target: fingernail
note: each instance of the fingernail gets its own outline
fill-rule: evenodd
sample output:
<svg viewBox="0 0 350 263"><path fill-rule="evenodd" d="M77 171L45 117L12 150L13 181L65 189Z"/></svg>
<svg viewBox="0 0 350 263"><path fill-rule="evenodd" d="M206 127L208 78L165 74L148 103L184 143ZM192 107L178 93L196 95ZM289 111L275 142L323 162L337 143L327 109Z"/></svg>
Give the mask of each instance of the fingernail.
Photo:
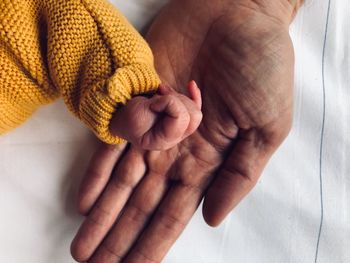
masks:
<svg viewBox="0 0 350 263"><path fill-rule="evenodd" d="M190 86L191 85L195 87L198 88L198 86L195 80L191 80L190 82Z"/></svg>
<svg viewBox="0 0 350 263"><path fill-rule="evenodd" d="M171 90L169 86L164 84L161 84L159 87L159 93L164 95L170 92Z"/></svg>

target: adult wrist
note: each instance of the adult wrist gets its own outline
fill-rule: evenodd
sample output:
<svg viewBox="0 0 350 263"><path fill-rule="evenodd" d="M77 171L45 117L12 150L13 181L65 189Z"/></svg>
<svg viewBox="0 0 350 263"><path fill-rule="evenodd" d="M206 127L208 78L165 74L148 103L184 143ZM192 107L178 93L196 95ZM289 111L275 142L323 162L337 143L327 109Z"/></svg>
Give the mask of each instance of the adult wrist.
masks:
<svg viewBox="0 0 350 263"><path fill-rule="evenodd" d="M279 0L275 1L267 0L228 0L232 2L231 3L235 1L242 5L246 5L255 9L269 16L276 18L280 21L288 25L292 22L299 9L303 5L304 0Z"/></svg>
<svg viewBox="0 0 350 263"><path fill-rule="evenodd" d="M211 9L210 15L217 16L214 14L220 14L230 12L238 9L237 7L252 11L251 14L256 13L261 13L276 19L284 24L289 25L293 20L297 12L302 5L305 0L171 0L184 7L191 7L194 9L204 6Z"/></svg>
<svg viewBox="0 0 350 263"><path fill-rule="evenodd" d="M282 1L288 2L292 9L292 17L291 22L295 16L302 5L303 5L304 1L305 0L279 0Z"/></svg>
<svg viewBox="0 0 350 263"><path fill-rule="evenodd" d="M289 2L295 11L297 12L299 8L303 5L304 1L305 0L284 0L288 2Z"/></svg>

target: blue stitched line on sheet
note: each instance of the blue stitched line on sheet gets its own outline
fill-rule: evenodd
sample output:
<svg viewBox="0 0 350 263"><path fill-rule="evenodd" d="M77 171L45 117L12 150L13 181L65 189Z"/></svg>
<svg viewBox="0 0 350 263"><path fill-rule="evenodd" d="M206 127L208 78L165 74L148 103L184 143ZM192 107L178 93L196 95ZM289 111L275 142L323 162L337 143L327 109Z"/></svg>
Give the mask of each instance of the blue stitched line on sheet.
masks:
<svg viewBox="0 0 350 263"><path fill-rule="evenodd" d="M322 175L323 161L322 163L323 157L323 146L324 138L326 107L326 98L325 75L325 55L327 39L328 31L329 20L331 0L329 0L328 3L326 23L323 47L322 58L322 80L323 102L323 113L322 122L321 137L320 148L319 167L319 171L320 193L320 205L321 213L320 222L317 241L315 256L315 263L317 263L318 257L319 247L322 230L324 214L323 193L323 184Z"/></svg>

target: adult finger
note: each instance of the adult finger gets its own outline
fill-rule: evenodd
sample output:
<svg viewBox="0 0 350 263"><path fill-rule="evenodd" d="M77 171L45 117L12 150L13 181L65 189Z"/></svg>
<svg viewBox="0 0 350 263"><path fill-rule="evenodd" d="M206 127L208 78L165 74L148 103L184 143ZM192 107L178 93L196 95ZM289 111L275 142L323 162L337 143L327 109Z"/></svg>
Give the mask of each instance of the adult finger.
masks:
<svg viewBox="0 0 350 263"><path fill-rule="evenodd" d="M241 134L235 143L232 151L217 174L206 193L203 206L203 216L207 223L212 226L218 226L227 215L251 190L256 184L260 175L268 160L277 147L260 138L259 132L256 130L252 130Z"/></svg>
<svg viewBox="0 0 350 263"><path fill-rule="evenodd" d="M206 156L210 155L210 151L203 152L194 150L189 152L187 148L179 155L177 155L176 160L166 175L172 180L169 190L149 222L124 260L127 262L160 262L177 239L184 229L195 212L201 199L205 188L210 179L212 171L217 168L217 156L214 155L208 162L198 156ZM200 149L205 151L205 146Z"/></svg>
<svg viewBox="0 0 350 263"><path fill-rule="evenodd" d="M90 258L93 253L111 228L130 196L133 190L144 175L146 168L143 157L143 152L131 147L123 157L106 188L101 196L96 203L86 219L81 226L77 234L72 243L71 248L72 256L79 261L85 261Z"/></svg>
<svg viewBox="0 0 350 263"><path fill-rule="evenodd" d="M126 144L118 145L113 145L101 144L97 150L94 154L90 161L89 166L83 179L80 186L78 197L78 209L80 213L84 215L88 213L93 205L96 201L105 187L109 179L116 164L124 151Z"/></svg>
<svg viewBox="0 0 350 263"><path fill-rule="evenodd" d="M142 181L135 191L128 203L123 212L111 231L96 252L89 261L89 263L96 262L110 263L115 263L119 262L123 259L147 224L153 213L161 201L168 188L168 182L165 177L151 171Z"/></svg>
<svg viewBox="0 0 350 263"><path fill-rule="evenodd" d="M149 263L161 262L164 257L174 243L182 232L195 212L199 204L202 195L201 190L195 187L191 187L181 184L175 184L171 189L156 212L151 221L135 245L127 256L124 262L130 262L134 263L139 262L151 262Z"/></svg>
<svg viewBox="0 0 350 263"><path fill-rule="evenodd" d="M97 263L120 262L122 259L132 246L134 242L142 231L155 210L158 206L168 188L168 180L166 176L167 172L173 163L174 158L177 156L177 148L172 149L164 152L155 151L149 152L145 155L145 159L148 166L147 176L144 177L135 190L132 195L118 220L106 238L89 261L89 263L95 262Z"/></svg>

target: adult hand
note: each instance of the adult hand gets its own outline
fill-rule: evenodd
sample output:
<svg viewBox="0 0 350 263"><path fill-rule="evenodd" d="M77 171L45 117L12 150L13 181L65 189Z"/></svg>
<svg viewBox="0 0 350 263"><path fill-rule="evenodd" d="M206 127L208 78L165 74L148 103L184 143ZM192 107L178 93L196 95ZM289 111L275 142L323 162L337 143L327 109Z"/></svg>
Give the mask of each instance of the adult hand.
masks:
<svg viewBox="0 0 350 263"><path fill-rule="evenodd" d="M165 7L152 26L148 38L156 58L156 65L163 81L181 92L191 78L196 80L201 88L203 99L203 121L198 131L174 148L163 152L142 152L132 147L124 149L120 146L102 146L93 159L87 176L81 187L79 208L81 212L88 215L72 244L72 254L78 261L99 262L160 262L185 227L204 196L203 214L208 225L217 226L225 217L254 186L268 160L286 136L291 126L293 97L292 93L294 60L292 44L288 32L289 25L300 3L286 0L173 0ZM118 160L118 165L113 169Z"/></svg>

